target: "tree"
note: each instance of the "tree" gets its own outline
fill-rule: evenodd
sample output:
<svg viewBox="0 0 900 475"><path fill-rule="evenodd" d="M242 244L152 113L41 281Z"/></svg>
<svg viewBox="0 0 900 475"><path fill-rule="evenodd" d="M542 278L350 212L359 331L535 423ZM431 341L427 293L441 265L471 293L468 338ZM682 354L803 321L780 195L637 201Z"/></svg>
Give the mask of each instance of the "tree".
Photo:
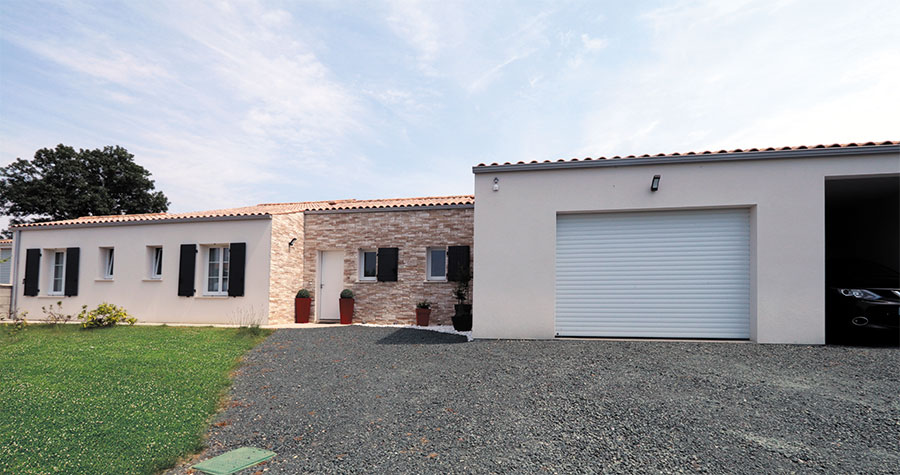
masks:
<svg viewBox="0 0 900 475"><path fill-rule="evenodd" d="M5 167L0 167L0 212L11 217L10 224L70 219L82 216L163 212L168 209L169 202L162 192L154 190L154 182L150 178L150 172L133 161L135 156L120 146L106 146L102 149L86 150L80 149L76 152L74 148L60 144L55 149L43 148L36 151L33 160L18 159Z"/></svg>

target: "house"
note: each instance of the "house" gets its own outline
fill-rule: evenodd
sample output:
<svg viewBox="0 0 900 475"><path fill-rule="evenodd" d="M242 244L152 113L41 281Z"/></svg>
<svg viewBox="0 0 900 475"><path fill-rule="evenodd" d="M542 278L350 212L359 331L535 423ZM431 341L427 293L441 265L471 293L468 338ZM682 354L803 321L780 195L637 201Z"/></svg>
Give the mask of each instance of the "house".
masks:
<svg viewBox="0 0 900 475"><path fill-rule="evenodd" d="M826 258L855 257L894 265L900 262L898 230L900 175L900 141L859 143L555 161L481 164L475 167L475 223L473 332L476 338L627 337L737 339L768 343L825 343Z"/></svg>
<svg viewBox="0 0 900 475"><path fill-rule="evenodd" d="M0 240L0 318L7 316L11 308L12 278L12 240L7 239L5 240Z"/></svg>
<svg viewBox="0 0 900 475"><path fill-rule="evenodd" d="M294 322L294 296L301 287L312 292L315 322L337 321L339 293L347 287L356 293L356 322L414 322L416 300L429 300L434 303L432 319L438 323L449 323L454 301L447 270L459 265L471 266L474 196L448 196L376 200L348 200L263 204L254 206L189 213L163 213L84 217L71 220L26 224L13 227L17 256L12 271L16 278L13 306L40 320L41 307L61 300L64 312L77 313L83 304L92 307L104 301L122 306L142 322L190 323L265 324Z"/></svg>

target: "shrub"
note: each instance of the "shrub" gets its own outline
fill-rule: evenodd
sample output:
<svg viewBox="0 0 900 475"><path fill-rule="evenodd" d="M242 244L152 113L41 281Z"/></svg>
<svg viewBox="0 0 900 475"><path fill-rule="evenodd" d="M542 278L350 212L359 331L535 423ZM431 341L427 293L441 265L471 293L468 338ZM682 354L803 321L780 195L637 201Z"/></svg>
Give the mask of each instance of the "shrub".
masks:
<svg viewBox="0 0 900 475"><path fill-rule="evenodd" d="M432 305L431 301L424 300L419 302L416 305L417 308L424 309L430 309Z"/></svg>
<svg viewBox="0 0 900 475"><path fill-rule="evenodd" d="M130 316L125 309L105 302L94 309L88 312L85 305L82 311L78 316L78 320L82 320L82 328L90 328L114 326L119 323L128 323L130 326L137 322L136 318Z"/></svg>
<svg viewBox="0 0 900 475"><path fill-rule="evenodd" d="M52 304L48 307L42 306L41 309L44 315L44 320L49 324L55 325L61 323L66 323L75 318L75 315L65 314L62 310L62 302L57 300L55 308ZM82 312L86 311L87 306L85 304L82 308Z"/></svg>
<svg viewBox="0 0 900 475"><path fill-rule="evenodd" d="M352 290L348 289L344 289L340 294L340 298L353 298L354 294Z"/></svg>
<svg viewBox="0 0 900 475"><path fill-rule="evenodd" d="M306 289L301 289L296 293L296 298L310 298L310 292Z"/></svg>

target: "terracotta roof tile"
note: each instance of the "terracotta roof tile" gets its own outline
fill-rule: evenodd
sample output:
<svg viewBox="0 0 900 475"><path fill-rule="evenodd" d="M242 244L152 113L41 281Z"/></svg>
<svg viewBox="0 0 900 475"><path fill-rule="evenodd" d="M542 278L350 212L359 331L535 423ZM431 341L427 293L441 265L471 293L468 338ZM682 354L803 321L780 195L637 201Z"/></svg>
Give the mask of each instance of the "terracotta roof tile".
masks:
<svg viewBox="0 0 900 475"><path fill-rule="evenodd" d="M707 155L752 153L756 152L779 151L836 148L848 148L864 146L900 145L900 141L884 141L878 142L871 141L867 142L859 142L810 145L740 149L711 151L710 150L698 152L665 153L636 155L628 155L624 157L618 155L611 157L607 157L603 156L594 158L589 157L581 159L576 158L538 161L537 159L527 163L535 164L539 163L572 162L595 160L644 158L656 158ZM498 162L494 162L489 165L480 162L476 167L499 166ZM506 162L502 165L511 165L511 162ZM524 162L519 162L516 164L521 164Z"/></svg>
<svg viewBox="0 0 900 475"><path fill-rule="evenodd" d="M0 245L8 244L12 244L13 240L11 239L0 239Z"/></svg>
<svg viewBox="0 0 900 475"><path fill-rule="evenodd" d="M283 203L264 203L253 206L184 213L155 213L80 217L75 219L17 225L12 228L49 227L54 226L138 222L171 221L207 218L242 217L289 214L308 211L388 209L397 208L464 205L474 205L474 195L457 195L453 196L386 199L358 200L353 199Z"/></svg>

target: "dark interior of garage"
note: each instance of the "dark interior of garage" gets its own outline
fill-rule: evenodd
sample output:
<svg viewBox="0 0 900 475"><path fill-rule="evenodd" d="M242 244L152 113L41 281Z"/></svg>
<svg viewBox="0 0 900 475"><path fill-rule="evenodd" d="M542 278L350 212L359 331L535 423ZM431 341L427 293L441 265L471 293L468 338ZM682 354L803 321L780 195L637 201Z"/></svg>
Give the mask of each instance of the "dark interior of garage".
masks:
<svg viewBox="0 0 900 475"><path fill-rule="evenodd" d="M900 330L897 326L900 316L900 277L897 272L900 267L900 175L874 177L830 179L825 182L826 255L826 343L857 345L897 345L900 341Z"/></svg>

